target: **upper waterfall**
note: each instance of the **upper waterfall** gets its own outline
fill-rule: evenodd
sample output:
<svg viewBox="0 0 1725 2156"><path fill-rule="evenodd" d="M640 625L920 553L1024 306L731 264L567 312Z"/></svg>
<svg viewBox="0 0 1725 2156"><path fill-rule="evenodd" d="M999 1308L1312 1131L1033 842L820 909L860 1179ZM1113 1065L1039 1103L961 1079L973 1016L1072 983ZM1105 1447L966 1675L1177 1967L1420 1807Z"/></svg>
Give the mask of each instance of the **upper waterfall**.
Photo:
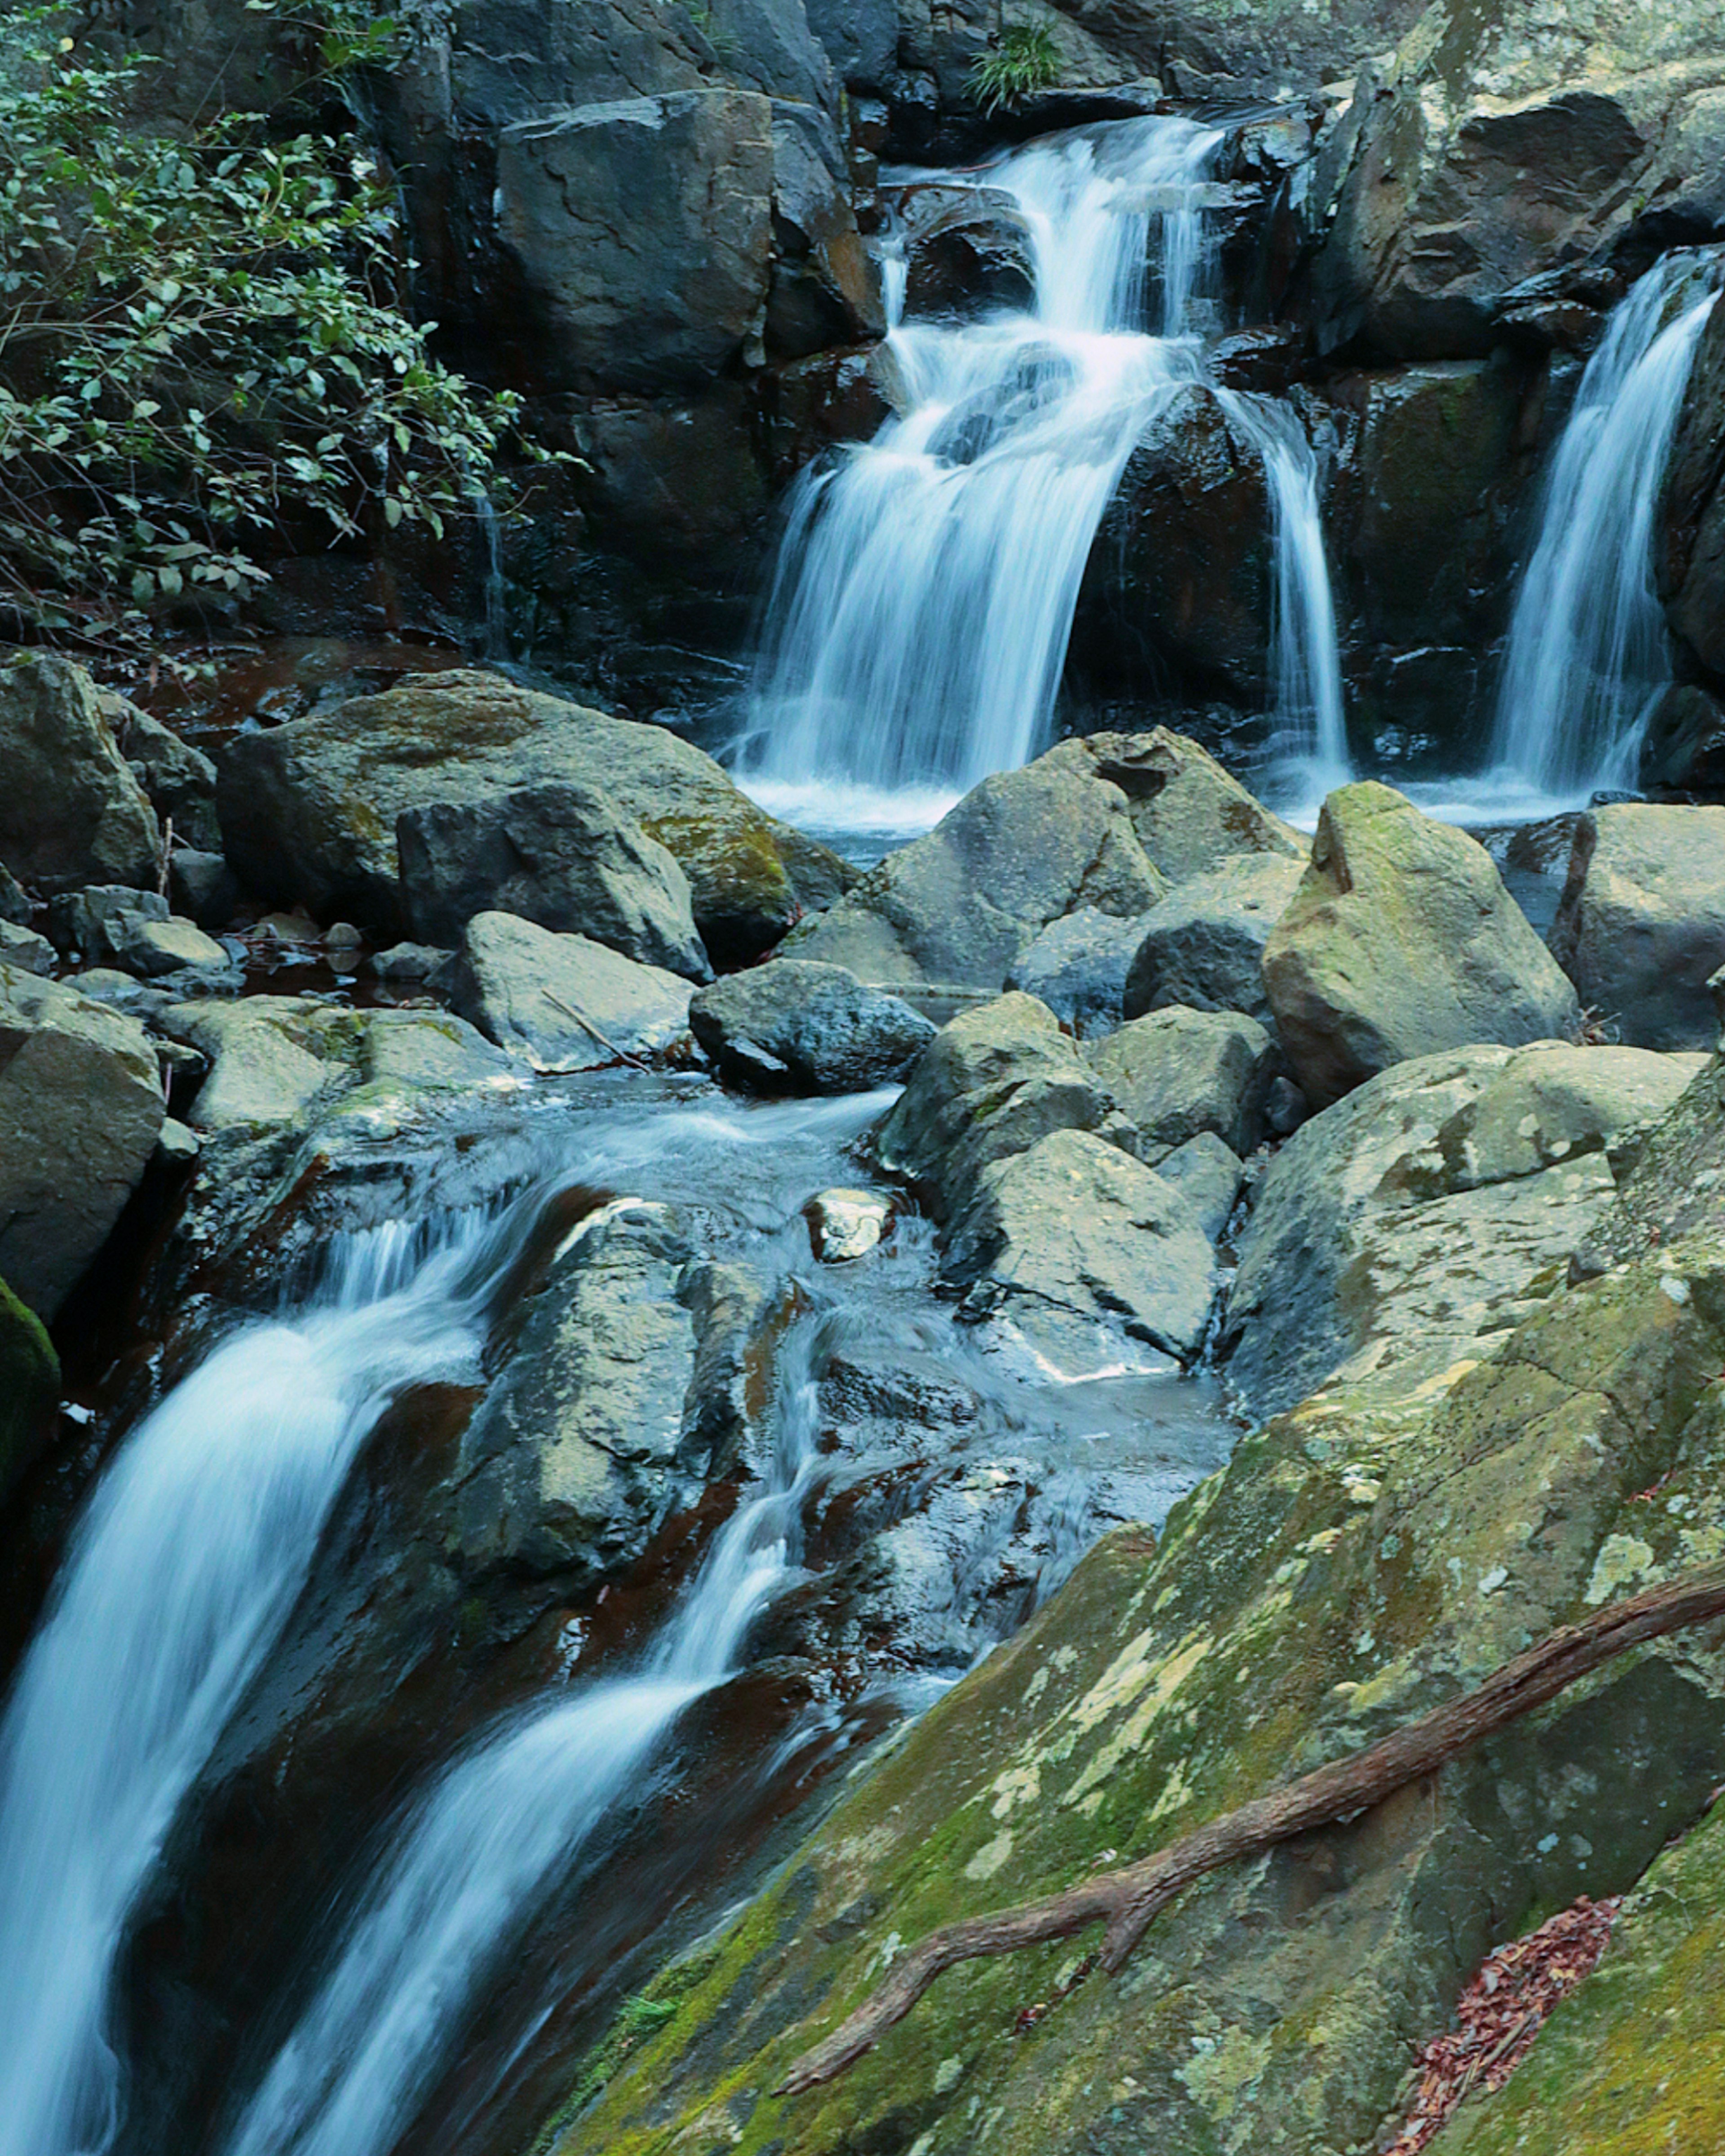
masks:
<svg viewBox="0 0 1725 2156"><path fill-rule="evenodd" d="M992 773L1020 765L1045 746L1085 565L1105 508L1158 401L1206 376L1194 310L1212 265L1215 239L1203 208L1204 180L1221 134L1179 117L1117 122L1030 146L988 170L987 184L1009 197L1027 238L1034 275L1034 308L959 324L904 320L905 264L889 261L890 350L904 386L899 411L875 436L798 483L769 605L743 762L744 783L786 812L824 821L870 821L858 795L898 796L900 821L930 821L947 800ZM1311 750L1339 748L1340 706L1321 539L1315 552L1322 603L1285 606L1282 644L1302 667L1316 639L1330 654L1322 685L1277 701L1315 710ZM1229 400L1270 468L1279 522L1317 533L1312 454L1301 437L1303 463L1248 398ZM1160 290L1146 290L1153 224ZM1311 583L1311 547L1295 575L1299 593ZM1142 326L1153 296L1158 332Z"/></svg>
<svg viewBox="0 0 1725 2156"><path fill-rule="evenodd" d="M1587 367L1545 490L1538 542L1522 580L1514 608L1496 717L1493 763L1537 792L1559 798L1634 785L1642 732L1655 696L1672 678L1669 639L1654 580L1654 523L1668 453L1697 347L1724 266L1717 255L1678 252L1662 257L1621 301Z"/></svg>

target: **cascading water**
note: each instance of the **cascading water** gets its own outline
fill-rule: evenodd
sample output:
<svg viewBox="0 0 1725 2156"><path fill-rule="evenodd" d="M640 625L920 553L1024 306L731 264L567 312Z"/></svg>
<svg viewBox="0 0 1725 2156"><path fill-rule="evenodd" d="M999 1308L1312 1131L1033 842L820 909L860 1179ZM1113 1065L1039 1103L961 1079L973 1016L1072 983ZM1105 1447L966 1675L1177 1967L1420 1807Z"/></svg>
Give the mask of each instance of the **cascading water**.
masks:
<svg viewBox="0 0 1725 2156"><path fill-rule="evenodd" d="M989 171L988 182L1014 201L1033 255L1035 309L957 326L895 319L888 344L905 386L902 413L835 465L808 476L795 499L769 608L743 783L783 811L866 824L868 807L834 808L845 794L901 796L886 816L922 821L989 773L1020 765L1042 745L1091 542L1127 457L1158 400L1200 374L1195 341L1185 334L1192 294L1204 263L1197 191L1220 135L1181 119L1142 119L1030 148ZM1163 336L1139 331L1153 188L1174 192L1164 212ZM903 264L888 285L901 305Z"/></svg>
<svg viewBox="0 0 1725 2156"><path fill-rule="evenodd" d="M1634 786L1643 727L1653 699L1671 678L1670 644L1654 581L1653 524L1671 443L1697 347L1722 275L1722 258L1681 252L1663 257L1620 303L1585 372L1546 488L1538 542L1521 583L1512 623L1493 737L1494 781L1559 802L1584 798L1594 789Z"/></svg>
<svg viewBox="0 0 1725 2156"><path fill-rule="evenodd" d="M337 1245L322 1287L295 1322L251 1323L227 1340L141 1423L103 1479L74 1537L54 1601L21 1672L0 1729L0 2145L3 2156L90 2156L110 2147L120 2123L120 2074L109 2031L112 1974L127 1919L173 1820L242 1694L274 1644L307 1574L320 1534L350 1463L392 1395L410 1379L471 1370L484 1295L472 1282L476 1252L495 1226L477 1214L456 1222L429 1257L408 1229L386 1226Z"/></svg>
<svg viewBox="0 0 1725 2156"><path fill-rule="evenodd" d="M900 411L875 439L798 482L779 556L739 773L745 787L780 813L824 828L926 828L956 796L992 773L1019 766L1045 746L1088 553L1128 457L1160 402L1207 375L1194 308L1214 253L1203 207L1205 174L1222 134L1178 117L1122 121L1029 146L987 171L986 184L1014 203L1033 258L1034 311L994 314L964 325L903 320L904 260L886 263L891 353L904 387ZM1312 451L1293 413L1270 401L1222 393L1231 414L1265 459L1275 508L1276 562L1275 750L1279 758L1333 773L1344 765L1338 665ZM1161 295L1158 334L1142 329L1152 222L1158 226Z"/></svg>

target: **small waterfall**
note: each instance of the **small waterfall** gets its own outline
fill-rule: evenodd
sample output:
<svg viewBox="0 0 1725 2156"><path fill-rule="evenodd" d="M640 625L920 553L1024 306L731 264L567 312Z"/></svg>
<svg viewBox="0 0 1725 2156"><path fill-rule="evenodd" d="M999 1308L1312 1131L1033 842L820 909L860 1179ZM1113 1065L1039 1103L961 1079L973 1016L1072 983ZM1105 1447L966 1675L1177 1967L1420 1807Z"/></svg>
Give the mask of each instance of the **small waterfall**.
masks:
<svg viewBox="0 0 1725 2156"><path fill-rule="evenodd" d="M389 1225L337 1244L323 1286L295 1322L250 1323L223 1342L139 1425L102 1479L75 1534L52 1604L24 1663L0 1727L0 2146L5 2156L98 2156L120 2129L120 2069L109 2035L112 1973L130 1913L178 1810L290 1611L348 1466L391 1396L408 1381L471 1367L482 1301L473 1277L476 1250L495 1227L478 1215L456 1221L429 1256L409 1229Z"/></svg>
<svg viewBox="0 0 1725 2156"><path fill-rule="evenodd" d="M819 1463L815 1359L822 1324L819 1313L804 1317L786 1348L777 1404L774 1456L760 1491L741 1507L718 1535L686 1598L639 1676L598 1684L583 1696L511 1720L445 1773L396 1835L398 1845L297 2027L271 2065L227 2145L228 2156L388 2156L476 2000L553 1877L567 1873L590 1835L639 1779L684 1707L731 1676L753 1621L792 1574L798 1557L801 1506Z"/></svg>
<svg viewBox="0 0 1725 2156"><path fill-rule="evenodd" d="M485 552L485 570L483 588L484 627L481 655L494 665L506 665L511 657L501 521L490 496L481 490L473 496L474 509Z"/></svg>
<svg viewBox="0 0 1725 2156"><path fill-rule="evenodd" d="M1496 718L1492 759L1504 778L1553 798L1584 798L1593 789L1634 786L1643 726L1653 697L1671 680L1670 644L1654 582L1654 523L1670 446L1697 343L1721 277L1721 258L1681 252L1666 256L1639 281L1614 313L1602 343L1589 362L1545 490L1538 542L1522 578L1513 613Z"/></svg>
<svg viewBox="0 0 1725 2156"><path fill-rule="evenodd" d="M989 170L987 183L1014 198L1034 258L1035 310L957 326L895 319L888 343L906 387L902 409L873 440L799 481L769 603L743 782L774 807L830 822L846 794L911 796L896 812L927 823L950 798L993 772L1019 766L1043 747L1090 545L1127 459L1158 401L1203 373L1189 317L1209 251L1198 192L1221 134L1177 117L1131 121L1033 146ZM1152 220L1161 227L1162 335L1140 330ZM890 264L889 295L902 308L903 263Z"/></svg>

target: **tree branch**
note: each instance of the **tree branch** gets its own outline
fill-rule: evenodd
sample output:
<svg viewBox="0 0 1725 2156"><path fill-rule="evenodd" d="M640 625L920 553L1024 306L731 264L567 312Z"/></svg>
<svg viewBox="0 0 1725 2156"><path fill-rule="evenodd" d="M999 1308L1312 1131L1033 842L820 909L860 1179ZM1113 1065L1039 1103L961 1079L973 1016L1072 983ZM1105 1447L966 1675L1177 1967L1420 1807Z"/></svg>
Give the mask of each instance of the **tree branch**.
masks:
<svg viewBox="0 0 1725 2156"><path fill-rule="evenodd" d="M1324 1767L1218 1818L1148 1858L1045 1898L939 1928L913 1946L880 1985L832 2033L795 2060L773 2093L798 2093L835 2078L906 2015L940 1974L959 1963L1065 1938L1099 1921L1106 1924L1100 1962L1111 1974L1122 1969L1154 1916L1183 1888L1211 1871L1324 1825L1352 1818L1435 1771L1483 1738L1547 1702L1604 1663L1644 1642L1725 1613L1725 1565L1714 1565L1608 1608L1579 1625L1559 1630L1497 1670L1480 1686L1352 1756Z"/></svg>

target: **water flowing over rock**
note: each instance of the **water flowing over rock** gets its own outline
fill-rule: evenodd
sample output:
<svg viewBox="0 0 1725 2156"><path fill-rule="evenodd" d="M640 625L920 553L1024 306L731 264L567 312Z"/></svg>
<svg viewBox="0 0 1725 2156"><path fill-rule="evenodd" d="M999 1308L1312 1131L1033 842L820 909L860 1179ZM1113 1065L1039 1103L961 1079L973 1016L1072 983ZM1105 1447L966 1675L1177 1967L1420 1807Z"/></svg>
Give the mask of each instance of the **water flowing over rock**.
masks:
<svg viewBox="0 0 1725 2156"><path fill-rule="evenodd" d="M1719 1022L1707 983L1725 957L1725 808L1619 804L1593 810L1580 820L1551 946L1585 1004L1598 1011L1626 1043L1657 1050L1704 1050L1717 1045Z"/></svg>
<svg viewBox="0 0 1725 2156"><path fill-rule="evenodd" d="M1342 789L1326 800L1306 878L1266 945L1262 975L1279 1034L1301 1086L1316 1106L1326 1106L1376 1073L1410 1058L1486 1040L1514 1045L1572 1033L1579 1021L1574 992L1508 893L1486 850L1464 833L1425 817L1394 790L1370 781Z"/></svg>
<svg viewBox="0 0 1725 2156"><path fill-rule="evenodd" d="M54 654L14 656L0 671L0 762L8 774L5 801L0 807L0 858L14 877L47 893L66 891L87 883L119 883L155 890L162 839L154 811L115 739L100 693L83 668Z"/></svg>
<svg viewBox="0 0 1725 2156"><path fill-rule="evenodd" d="M164 1104L156 1055L139 1024L64 986L0 964L0 1276L38 1316L51 1320L105 1241L149 1161L162 1122Z"/></svg>
<svg viewBox="0 0 1725 2156"><path fill-rule="evenodd" d="M1537 791L1558 797L1635 784L1650 706L1672 675L1671 644L1656 585L1656 528L1665 470L1690 370L1725 264L1679 254L1665 256L1615 311L1604 341L1589 362L1548 479L1539 540L1521 582L1506 655L1491 752L1496 762Z"/></svg>

